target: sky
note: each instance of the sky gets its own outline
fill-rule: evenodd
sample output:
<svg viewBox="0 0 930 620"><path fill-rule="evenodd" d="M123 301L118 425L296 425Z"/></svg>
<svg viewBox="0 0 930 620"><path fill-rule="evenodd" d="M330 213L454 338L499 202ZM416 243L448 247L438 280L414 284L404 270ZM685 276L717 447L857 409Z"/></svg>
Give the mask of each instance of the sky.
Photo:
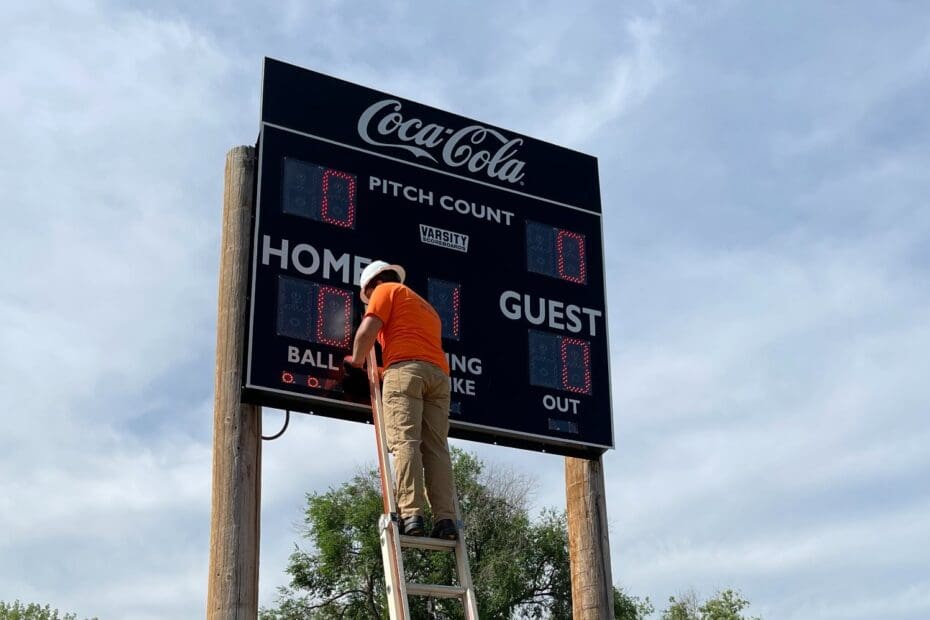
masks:
<svg viewBox="0 0 930 620"><path fill-rule="evenodd" d="M594 155L599 161L606 253L615 448L604 455L613 581L662 609L671 594L738 588L766 620L924 620L930 616L930 361L930 10L920 1L790 1L465 2L122 2L65 1L6 3L0 14L0 185L4 194L0 246L5 278L0 291L0 600L33 601L100 619L202 618L207 595L216 301L225 152L257 137L262 59L267 55ZM263 446L260 599L272 605L298 534L306 492L325 492L375 460L370 426L298 415L282 438ZM494 465L534 476L533 510L564 506L564 462L560 457L453 440ZM266 433L279 428L281 411L264 411Z"/></svg>

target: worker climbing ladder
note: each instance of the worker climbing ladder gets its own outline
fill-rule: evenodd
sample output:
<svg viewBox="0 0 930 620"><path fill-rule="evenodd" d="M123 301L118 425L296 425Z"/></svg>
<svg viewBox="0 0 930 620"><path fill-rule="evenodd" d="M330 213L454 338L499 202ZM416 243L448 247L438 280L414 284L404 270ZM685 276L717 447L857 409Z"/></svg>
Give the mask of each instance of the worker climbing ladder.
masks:
<svg viewBox="0 0 930 620"><path fill-rule="evenodd" d="M459 527L457 541L426 537L405 536L400 534L392 473L385 432L380 384L374 347L368 355L368 376L377 446L379 467L384 510L378 523L384 568L390 620L410 620L408 596L422 596L459 599L463 602L465 620L478 620L477 604L468 561L464 533L457 495L455 494L455 519ZM432 551L455 553L458 585L420 584L407 582L404 570L402 552L403 548L415 548Z"/></svg>

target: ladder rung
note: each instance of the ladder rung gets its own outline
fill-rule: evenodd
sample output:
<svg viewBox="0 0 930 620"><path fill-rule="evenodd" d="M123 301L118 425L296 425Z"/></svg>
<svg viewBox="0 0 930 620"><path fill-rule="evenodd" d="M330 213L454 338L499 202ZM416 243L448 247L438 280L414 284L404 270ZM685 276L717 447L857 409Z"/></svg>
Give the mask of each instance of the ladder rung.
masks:
<svg viewBox="0 0 930 620"><path fill-rule="evenodd" d="M452 586L432 584L420 584L407 582L406 586L408 595L421 596L429 596L441 598L460 598L464 596L466 592L466 588L459 586Z"/></svg>
<svg viewBox="0 0 930 620"><path fill-rule="evenodd" d="M454 550L457 545L457 541L435 538L400 535L400 545L404 548L414 548L439 551Z"/></svg>

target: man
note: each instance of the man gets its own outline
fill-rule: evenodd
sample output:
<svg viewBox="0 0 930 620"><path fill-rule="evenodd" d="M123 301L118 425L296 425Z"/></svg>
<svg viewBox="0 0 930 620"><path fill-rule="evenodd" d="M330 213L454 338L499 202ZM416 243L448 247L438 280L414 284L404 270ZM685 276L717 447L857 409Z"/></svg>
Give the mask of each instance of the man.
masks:
<svg viewBox="0 0 930 620"><path fill-rule="evenodd" d="M361 368L376 339L382 346L384 372L382 391L387 443L395 458L397 501L401 533L422 537L425 533L423 513L427 497L436 522L430 536L452 540L457 538L453 493L452 465L447 442L449 425L450 387L449 367L442 348L440 318L433 307L404 283L405 269L379 260L371 263L363 271L360 279L361 299L368 304L365 315L355 335L352 354L345 361L353 367Z"/></svg>

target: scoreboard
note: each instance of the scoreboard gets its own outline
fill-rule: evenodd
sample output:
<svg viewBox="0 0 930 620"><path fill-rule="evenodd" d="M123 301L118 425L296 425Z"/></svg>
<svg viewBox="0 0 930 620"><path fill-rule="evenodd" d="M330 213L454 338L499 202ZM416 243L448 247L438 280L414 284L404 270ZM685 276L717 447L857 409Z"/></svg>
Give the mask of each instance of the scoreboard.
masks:
<svg viewBox="0 0 930 620"><path fill-rule="evenodd" d="M372 419L368 397L345 388L341 365L365 311L357 286L362 269L376 258L405 267L408 285L434 305L442 320L442 337L452 376L451 436L568 455L595 456L613 446L601 211L596 158L424 105L270 59L265 58L250 275L243 401L362 422Z"/></svg>

